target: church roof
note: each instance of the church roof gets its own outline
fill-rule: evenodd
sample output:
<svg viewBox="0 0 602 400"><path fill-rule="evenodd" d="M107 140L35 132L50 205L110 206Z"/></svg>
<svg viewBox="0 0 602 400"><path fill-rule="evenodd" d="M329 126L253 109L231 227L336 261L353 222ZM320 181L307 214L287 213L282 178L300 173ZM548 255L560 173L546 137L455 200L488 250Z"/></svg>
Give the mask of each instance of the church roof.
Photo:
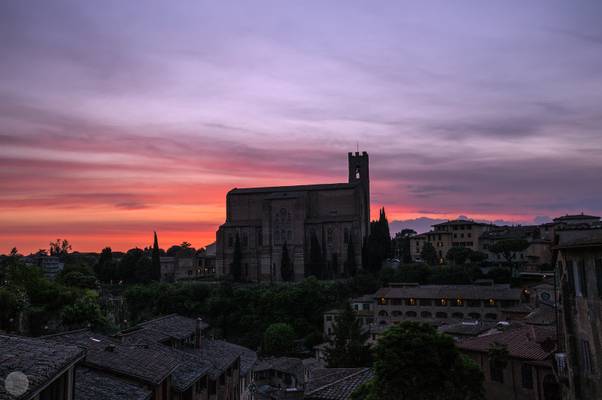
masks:
<svg viewBox="0 0 602 400"><path fill-rule="evenodd" d="M344 183L322 184L303 185L283 186L248 188L235 188L229 191L228 194L256 194L261 193L284 192L300 192L305 191L328 190L336 190L353 188L357 186L357 181L352 183Z"/></svg>

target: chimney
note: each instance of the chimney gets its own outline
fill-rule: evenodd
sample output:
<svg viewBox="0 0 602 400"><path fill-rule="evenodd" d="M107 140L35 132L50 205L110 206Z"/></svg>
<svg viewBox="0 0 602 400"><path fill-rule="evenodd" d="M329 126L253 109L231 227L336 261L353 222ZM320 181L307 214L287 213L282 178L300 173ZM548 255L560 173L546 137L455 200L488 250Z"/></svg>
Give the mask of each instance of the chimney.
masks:
<svg viewBox="0 0 602 400"><path fill-rule="evenodd" d="M195 337L195 347L196 349L200 349L201 348L202 334L201 330L202 320L201 318L197 318L196 324Z"/></svg>

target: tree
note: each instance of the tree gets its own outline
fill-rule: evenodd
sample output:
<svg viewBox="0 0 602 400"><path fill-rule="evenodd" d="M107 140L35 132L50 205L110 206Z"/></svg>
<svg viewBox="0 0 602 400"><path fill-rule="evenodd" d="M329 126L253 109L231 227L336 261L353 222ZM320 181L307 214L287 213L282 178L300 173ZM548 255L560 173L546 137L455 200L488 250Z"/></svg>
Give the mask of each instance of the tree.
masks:
<svg viewBox="0 0 602 400"><path fill-rule="evenodd" d="M153 280L158 281L161 279L161 274L160 253L157 235L156 231L154 231L154 239L152 251L152 276Z"/></svg>
<svg viewBox="0 0 602 400"><path fill-rule="evenodd" d="M429 242L425 242L425 243L421 251L421 257L423 261L427 264L431 266L434 266L439 264L439 258L435 249L433 245Z"/></svg>
<svg viewBox="0 0 602 400"><path fill-rule="evenodd" d="M416 231L412 229L403 229L396 234L393 240L396 256L397 254L401 262L405 264L409 264L412 263L411 253L410 248L410 238L416 235Z"/></svg>
<svg viewBox="0 0 602 400"><path fill-rule="evenodd" d="M62 241L59 237L55 242L50 242L49 247L50 256L65 257L73 247L69 244L68 240L64 239Z"/></svg>
<svg viewBox="0 0 602 400"><path fill-rule="evenodd" d="M310 243L309 274L312 275L319 279L323 278L324 274L324 259L322 249L318 240L316 233L312 232L311 234Z"/></svg>
<svg viewBox="0 0 602 400"><path fill-rule="evenodd" d="M439 333L431 325L412 322L405 322L388 329L380 338L375 348L374 378L354 395L354 399L379 400L484 400L483 387L483 374L475 363L457 350L451 337Z"/></svg>
<svg viewBox="0 0 602 400"><path fill-rule="evenodd" d="M366 343L369 336L369 332L362 332L361 324L350 305L346 303L346 306L341 314L340 313L337 320L333 325L333 331L334 337L330 342L330 347L326 349L326 360L329 368L352 368L369 366L371 359L371 354L370 347Z"/></svg>
<svg viewBox="0 0 602 400"><path fill-rule="evenodd" d="M379 219L370 223L370 233L367 238L363 251L363 267L368 270L374 273L378 273L382 266L383 261L391 255L391 241L388 221L383 207L379 214Z"/></svg>
<svg viewBox="0 0 602 400"><path fill-rule="evenodd" d="M233 259L230 265L230 270L233 280L237 282L241 281L242 275L242 253L240 241L238 233L236 235L234 248Z"/></svg>
<svg viewBox="0 0 602 400"><path fill-rule="evenodd" d="M265 332L264 331L262 353L269 356L285 356L293 352L294 348L295 332L293 328L289 324L283 323L274 323L269 325Z"/></svg>
<svg viewBox="0 0 602 400"><path fill-rule="evenodd" d="M294 272L293 265L289 256L287 247L287 243L285 242L282 249L281 266L281 276L283 281L294 281Z"/></svg>
<svg viewBox="0 0 602 400"><path fill-rule="evenodd" d="M347 277L351 276L355 276L357 271L357 265L355 252L355 248L352 235L350 235L347 247L347 255L344 266L345 270L345 274Z"/></svg>
<svg viewBox="0 0 602 400"><path fill-rule="evenodd" d="M486 253L479 251L472 251L469 257L470 262L473 264L480 264L484 262L488 259L488 255Z"/></svg>
<svg viewBox="0 0 602 400"><path fill-rule="evenodd" d="M470 248L459 246L454 246L449 249L446 255L446 259L450 262L455 265L462 265L468 260L472 253L472 251Z"/></svg>
<svg viewBox="0 0 602 400"><path fill-rule="evenodd" d="M515 269L516 265L513 261L517 253L521 252L525 250L530 246L529 242L523 239L504 239L496 242L489 246L489 251L495 254L502 255L505 260L510 268L512 278L515 277Z"/></svg>
<svg viewBox="0 0 602 400"><path fill-rule="evenodd" d="M184 249L192 248L191 247L191 243L187 242L188 241L184 241L179 245Z"/></svg>

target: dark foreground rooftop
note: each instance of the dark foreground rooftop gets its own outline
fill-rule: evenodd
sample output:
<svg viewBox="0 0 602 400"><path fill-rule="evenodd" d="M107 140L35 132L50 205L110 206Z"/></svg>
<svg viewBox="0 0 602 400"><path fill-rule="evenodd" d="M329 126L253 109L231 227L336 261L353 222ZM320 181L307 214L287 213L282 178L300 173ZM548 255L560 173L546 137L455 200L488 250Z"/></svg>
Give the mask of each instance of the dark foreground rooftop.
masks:
<svg viewBox="0 0 602 400"><path fill-rule="evenodd" d="M147 400L151 398L152 392L142 385L129 382L111 375L79 366L76 370L75 385L75 400Z"/></svg>

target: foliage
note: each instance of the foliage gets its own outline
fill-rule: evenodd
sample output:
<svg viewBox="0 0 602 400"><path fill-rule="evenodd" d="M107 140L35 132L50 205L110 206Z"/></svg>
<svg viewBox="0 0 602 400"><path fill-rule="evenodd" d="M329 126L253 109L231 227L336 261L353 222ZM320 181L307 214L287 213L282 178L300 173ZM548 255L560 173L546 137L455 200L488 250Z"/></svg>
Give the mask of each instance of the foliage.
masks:
<svg viewBox="0 0 602 400"><path fill-rule="evenodd" d="M509 352L506 345L503 345L495 342L488 348L488 357L490 361L496 368L504 370L508 364L509 360Z"/></svg>
<svg viewBox="0 0 602 400"><path fill-rule="evenodd" d="M412 229L403 229L396 234L393 240L393 245L397 253L399 253L400 261L404 264L408 264L412 263L411 253L410 248L410 238L416 235L416 231Z"/></svg>
<svg viewBox="0 0 602 400"><path fill-rule="evenodd" d="M365 367L370 364L371 356L370 347L366 343L369 336L369 332L362 332L361 324L348 302L342 313L338 315L338 319L333 325L333 331L334 337L330 342L331 347L326 350L326 359L329 368L348 368Z"/></svg>
<svg viewBox="0 0 602 400"><path fill-rule="evenodd" d="M370 223L370 233L366 239L362 253L362 258L363 268L373 273L378 273L382 266L383 261L391 256L391 241L388 221L385 213L385 209L381 208L379 216L379 219Z"/></svg>
<svg viewBox="0 0 602 400"><path fill-rule="evenodd" d="M93 275L86 275L79 271L72 271L62 274L61 280L64 285L82 288L94 289L98 287L98 283L96 279Z"/></svg>
<svg viewBox="0 0 602 400"><path fill-rule="evenodd" d="M310 253L308 271L309 269L309 275L320 279L323 277L325 268L325 262L323 252L317 237L316 233L312 231L310 239Z"/></svg>
<svg viewBox="0 0 602 400"><path fill-rule="evenodd" d="M62 241L59 237L55 242L50 242L49 247L49 251L51 256L55 256L62 257L66 256L72 248L72 247L66 239L62 239Z"/></svg>
<svg viewBox="0 0 602 400"><path fill-rule="evenodd" d="M456 247L451 247L448 251L446 255L446 259L450 262L455 265L462 265L470 258L472 251L470 248L461 246L454 246Z"/></svg>
<svg viewBox="0 0 602 400"><path fill-rule="evenodd" d="M505 260L510 268L512 277L516 276L515 275L515 262L513 262L516 253L521 252L525 250L529 247L529 242L523 239L504 239L496 242L489 247L489 251L495 254L501 255Z"/></svg>
<svg viewBox="0 0 602 400"><path fill-rule="evenodd" d="M151 256L152 264L152 280L159 281L161 278L161 270L160 255L160 251L158 242L157 234L155 230L154 234L154 238L152 252Z"/></svg>
<svg viewBox="0 0 602 400"><path fill-rule="evenodd" d="M262 352L263 355L272 356L285 356L291 354L294 349L295 332L292 326L286 323L275 323L268 326L264 333L263 339Z"/></svg>
<svg viewBox="0 0 602 400"><path fill-rule="evenodd" d="M357 272L357 265L355 251L355 247L352 235L350 235L347 247L347 251L346 258L344 265L345 272L345 276L350 277L355 276Z"/></svg>
<svg viewBox="0 0 602 400"><path fill-rule="evenodd" d="M294 272L293 265L289 256L287 245L287 243L285 242L282 249L281 266L281 275L283 281L294 281Z"/></svg>
<svg viewBox="0 0 602 400"><path fill-rule="evenodd" d="M434 266L439 264L439 258L436 251L434 247L430 242L426 242L423 247L421 251L421 257L423 261L427 264L431 266Z"/></svg>
<svg viewBox="0 0 602 400"><path fill-rule="evenodd" d="M233 280L237 282L241 281L242 275L242 253L240 239L238 233L236 234L233 257L233 260L230 265L230 270Z"/></svg>
<svg viewBox="0 0 602 400"><path fill-rule="evenodd" d="M102 250L99 258L97 263L95 264L94 269L95 274L100 281L107 283L114 281L119 281L120 278L117 263L113 260L113 256L112 251L110 247L107 247Z"/></svg>
<svg viewBox="0 0 602 400"><path fill-rule="evenodd" d="M483 400L483 375L476 364L458 352L451 337L437 333L436 329L430 325L411 322L405 322L388 329L380 338L375 348L374 377L372 381L358 390L354 395L354 399L377 400Z"/></svg>
<svg viewBox="0 0 602 400"><path fill-rule="evenodd" d="M89 325L95 328L101 327L106 324L106 322L100 310L98 303L92 298L88 296L84 296L76 300L74 304L67 305L62 312L62 320L63 324L69 327L81 327Z"/></svg>

